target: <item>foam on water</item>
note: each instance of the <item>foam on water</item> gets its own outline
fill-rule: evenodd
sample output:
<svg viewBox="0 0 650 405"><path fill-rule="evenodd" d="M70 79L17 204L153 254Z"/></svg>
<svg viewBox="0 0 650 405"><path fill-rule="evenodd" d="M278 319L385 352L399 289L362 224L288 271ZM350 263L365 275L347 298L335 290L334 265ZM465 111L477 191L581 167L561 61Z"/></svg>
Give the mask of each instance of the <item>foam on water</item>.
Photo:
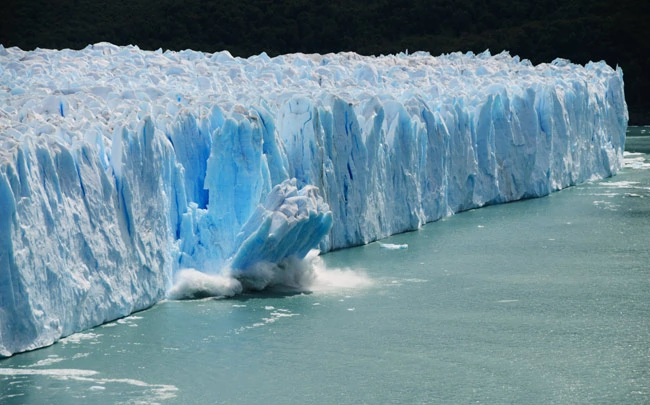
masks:
<svg viewBox="0 0 650 405"><path fill-rule="evenodd" d="M88 377L98 374L98 371L75 369L41 369L19 368L0 368L0 375L14 376L17 375L43 375L55 377L62 379Z"/></svg>
<svg viewBox="0 0 650 405"><path fill-rule="evenodd" d="M66 359L63 358L55 355L52 355L45 359L43 359L29 366L30 367L42 367L51 366L51 365L62 361Z"/></svg>
<svg viewBox="0 0 650 405"><path fill-rule="evenodd" d="M623 189L631 189L648 190L648 187L644 187L639 185L639 182L631 181L621 181L617 182L605 182L600 184L604 187Z"/></svg>
<svg viewBox="0 0 650 405"><path fill-rule="evenodd" d="M118 384L119 385L123 384L144 389L147 397L146 403L153 403L173 398L178 390L176 386L172 385L158 384L150 384L139 380L127 378L98 378L99 371L80 369L45 369L23 368L0 368L0 376L42 376L64 381L71 380L89 384L88 390L96 390L98 386L102 390L106 389L106 385Z"/></svg>
<svg viewBox="0 0 650 405"><path fill-rule="evenodd" d="M627 168L640 169L650 169L650 163L646 159L647 155L642 153L628 152L624 152L624 158L623 167Z"/></svg>

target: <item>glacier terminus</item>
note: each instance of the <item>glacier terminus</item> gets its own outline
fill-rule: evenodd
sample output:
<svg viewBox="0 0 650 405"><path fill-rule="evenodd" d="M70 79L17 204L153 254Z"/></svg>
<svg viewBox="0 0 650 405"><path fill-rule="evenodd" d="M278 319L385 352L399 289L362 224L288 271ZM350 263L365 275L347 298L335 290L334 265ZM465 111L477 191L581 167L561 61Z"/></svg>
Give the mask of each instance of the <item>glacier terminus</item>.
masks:
<svg viewBox="0 0 650 405"><path fill-rule="evenodd" d="M236 57L225 51L211 54L194 51L147 51L101 43L78 50L0 48L0 356L49 345L60 338L146 308L167 297L186 298L175 283L182 274L226 277L230 283L226 295L287 282L284 271L316 250L323 252L368 243L465 210L544 195L578 183L611 176L621 167L628 116L621 71L600 62L579 66L562 59L536 66L509 53L449 54L436 57L422 52L372 57L353 53Z"/></svg>

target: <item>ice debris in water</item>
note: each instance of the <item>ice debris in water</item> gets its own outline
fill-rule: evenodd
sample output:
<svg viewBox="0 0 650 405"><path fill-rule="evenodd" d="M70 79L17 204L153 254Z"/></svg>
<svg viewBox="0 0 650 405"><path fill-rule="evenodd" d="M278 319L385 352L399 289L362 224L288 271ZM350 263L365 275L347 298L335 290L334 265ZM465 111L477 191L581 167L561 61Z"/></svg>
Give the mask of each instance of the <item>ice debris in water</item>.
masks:
<svg viewBox="0 0 650 405"><path fill-rule="evenodd" d="M406 249L408 248L408 244L395 244L385 243L381 243L380 246L382 248L390 250L399 250Z"/></svg>

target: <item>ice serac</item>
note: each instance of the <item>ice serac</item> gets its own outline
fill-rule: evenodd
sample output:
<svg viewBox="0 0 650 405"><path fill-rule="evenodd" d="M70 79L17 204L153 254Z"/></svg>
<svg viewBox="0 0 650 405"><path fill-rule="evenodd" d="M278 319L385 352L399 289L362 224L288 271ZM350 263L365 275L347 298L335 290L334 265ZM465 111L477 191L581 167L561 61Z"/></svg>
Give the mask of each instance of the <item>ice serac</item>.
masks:
<svg viewBox="0 0 650 405"><path fill-rule="evenodd" d="M37 49L29 52L0 46L0 140L0 356L48 345L63 336L150 306L168 294L177 273L204 282L196 274L217 275L226 269L254 288L262 287L260 267L276 264L274 271L282 271L315 248L325 251L367 243L467 209L546 194L577 183L613 175L621 166L627 116L622 72L601 62L578 66L561 59L537 66L508 54L453 54L433 57L425 53L364 57L351 53L320 55L293 54L270 58L265 54L243 59L222 53L148 51L102 43L78 51ZM214 281L212 290L220 290L220 280ZM239 291L236 282L227 291Z"/></svg>

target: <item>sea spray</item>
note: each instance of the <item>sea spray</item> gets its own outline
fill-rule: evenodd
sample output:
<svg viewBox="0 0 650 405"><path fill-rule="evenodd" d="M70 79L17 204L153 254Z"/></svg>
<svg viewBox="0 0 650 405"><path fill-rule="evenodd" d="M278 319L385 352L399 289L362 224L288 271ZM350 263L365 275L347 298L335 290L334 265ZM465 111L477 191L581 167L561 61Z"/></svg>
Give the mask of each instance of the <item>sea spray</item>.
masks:
<svg viewBox="0 0 650 405"><path fill-rule="evenodd" d="M372 281L363 270L333 268L329 270L320 256L318 250L313 250L303 259L299 259L293 256L283 259L279 263L259 262L245 270L237 270L227 269L217 274L211 274L189 268L179 271L176 275L174 284L166 297L173 300L196 299L211 297L223 298L236 296L244 292L265 290L275 292L317 292L347 289L363 288L372 285Z"/></svg>

